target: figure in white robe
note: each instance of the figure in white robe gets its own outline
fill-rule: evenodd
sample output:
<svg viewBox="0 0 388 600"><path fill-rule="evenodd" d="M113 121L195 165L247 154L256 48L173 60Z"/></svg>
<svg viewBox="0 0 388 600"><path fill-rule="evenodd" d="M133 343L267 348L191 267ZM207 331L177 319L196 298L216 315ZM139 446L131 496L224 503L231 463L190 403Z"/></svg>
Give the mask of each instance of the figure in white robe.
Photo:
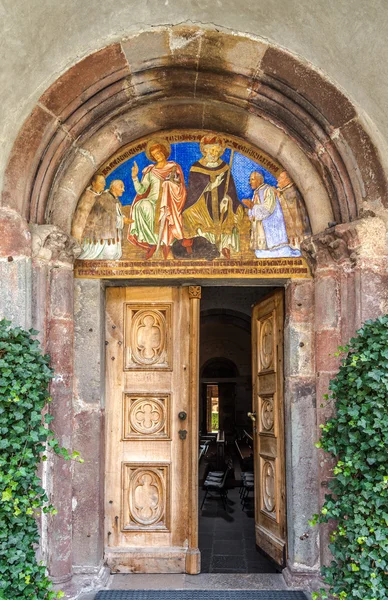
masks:
<svg viewBox="0 0 388 600"><path fill-rule="evenodd" d="M251 173L250 180L250 184L254 192L252 200L243 200L244 205L248 207L248 216L251 222L251 238L250 245L257 258L293 257L300 256L300 251L290 247L287 235L283 212L275 188L265 183L262 174L256 171Z"/></svg>

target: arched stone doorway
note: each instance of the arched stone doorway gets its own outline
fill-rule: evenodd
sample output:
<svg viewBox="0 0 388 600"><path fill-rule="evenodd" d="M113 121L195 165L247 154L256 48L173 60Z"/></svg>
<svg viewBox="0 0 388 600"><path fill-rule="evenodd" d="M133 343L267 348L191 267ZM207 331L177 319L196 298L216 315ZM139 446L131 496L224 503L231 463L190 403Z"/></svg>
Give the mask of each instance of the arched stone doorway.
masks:
<svg viewBox="0 0 388 600"><path fill-rule="evenodd" d="M327 539L324 529L319 541L314 531L306 538L306 522L324 493L329 471L310 446L317 434L315 427L326 414L318 405L338 364L333 352L363 321L384 311L386 272L384 238L387 200L386 179L373 142L362 126L355 107L337 88L312 67L287 52L260 40L198 27L173 27L147 32L100 50L71 68L47 90L23 126L11 152L4 187L1 213L6 233L1 244L2 257L10 257L2 269L10 284L7 299L13 305L8 314L26 326L33 324L51 355L56 374L51 391L58 435L64 445L73 444L87 460L88 472L53 463L52 471L45 474L51 485L53 501L59 510L59 519L43 523L43 550L55 581L69 581L74 574L98 575L103 563L102 516L102 479L103 427L101 340L104 316L102 305L104 282L72 280L76 245L70 236L71 219L80 195L96 169L123 145L149 133L177 127L223 131L258 145L283 163L304 195L314 234L304 247L314 275L313 281L286 281L286 401L289 507L289 572L294 578L317 574L319 565L327 555ZM85 340L94 351L95 360L85 362L83 355ZM301 494L308 501L300 511Z"/></svg>

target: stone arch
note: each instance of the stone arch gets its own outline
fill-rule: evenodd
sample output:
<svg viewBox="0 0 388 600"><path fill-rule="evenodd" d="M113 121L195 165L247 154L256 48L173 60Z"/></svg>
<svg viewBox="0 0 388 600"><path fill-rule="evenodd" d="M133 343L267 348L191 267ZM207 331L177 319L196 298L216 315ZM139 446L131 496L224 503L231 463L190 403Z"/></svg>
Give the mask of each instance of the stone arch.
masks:
<svg viewBox="0 0 388 600"><path fill-rule="evenodd" d="M239 373L238 369L236 365L232 360L222 357L215 357L208 360L202 365L201 372L201 377L214 377L215 379L227 377L238 377ZM229 374L225 374L226 371ZM216 372L218 374L213 374Z"/></svg>
<svg viewBox="0 0 388 600"><path fill-rule="evenodd" d="M327 218L331 213L333 221L345 223L356 219L365 207L376 209L387 203L386 179L373 141L363 127L357 109L344 94L309 64L286 51L259 39L195 26L173 26L142 33L93 53L69 69L43 94L16 139L6 171L2 203L16 210L32 223L53 222L69 232L69 223L55 211L66 202L73 209L81 188L87 183L90 174L120 146L142 135L184 122L186 127L223 130L253 141L265 139L269 150L284 163L301 188L312 216L312 205L325 208L322 218L313 229L315 233L327 227ZM304 186L300 176L299 171L308 182Z"/></svg>
<svg viewBox="0 0 388 600"><path fill-rule="evenodd" d="M225 324L231 324L244 330L250 333L251 329L251 320L250 316L240 311L229 309L223 309L217 308L215 309L209 309L201 311L201 322L205 324L205 323L210 322L215 319L219 320Z"/></svg>

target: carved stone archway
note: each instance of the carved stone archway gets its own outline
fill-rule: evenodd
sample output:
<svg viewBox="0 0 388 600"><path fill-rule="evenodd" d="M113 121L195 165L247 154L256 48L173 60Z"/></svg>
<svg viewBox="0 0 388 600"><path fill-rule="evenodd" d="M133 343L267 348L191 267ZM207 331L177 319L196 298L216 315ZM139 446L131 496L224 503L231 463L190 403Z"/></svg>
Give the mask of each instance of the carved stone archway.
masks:
<svg viewBox="0 0 388 600"><path fill-rule="evenodd" d="M82 162L91 162L96 169L111 152L113 143L123 144L148 132L180 124L183 115L187 126L220 130L220 114L215 103L219 103L228 127L224 130L249 139L257 116L271 123L293 140L317 171L329 197L335 221L347 222L357 218L365 203L376 210L387 205L387 184L375 145L363 127L356 108L345 95L313 67L290 53L263 40L194 26L165 27L142 33L94 53L72 67L45 92L23 126L15 143L8 163L3 192L3 204L18 211L30 222L42 223L47 219L46 208L70 162L77 158L77 175L82 178ZM114 126L106 128L97 153L89 147L89 139L119 117L132 120L124 132ZM177 108L183 103L183 114ZM130 114L136 109L136 120Z"/></svg>

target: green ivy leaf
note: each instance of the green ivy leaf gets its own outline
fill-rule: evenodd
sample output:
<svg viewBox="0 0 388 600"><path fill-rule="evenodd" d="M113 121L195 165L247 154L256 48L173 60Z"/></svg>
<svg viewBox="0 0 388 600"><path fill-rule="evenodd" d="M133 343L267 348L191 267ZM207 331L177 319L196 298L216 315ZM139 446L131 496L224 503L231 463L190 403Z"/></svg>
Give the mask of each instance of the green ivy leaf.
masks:
<svg viewBox="0 0 388 600"><path fill-rule="evenodd" d="M54 591L44 565L36 561L36 546L40 540L36 517L39 512L56 514L55 508L49 505L46 493L37 474L40 461L46 460L50 445L57 454L81 462L80 453L61 448L53 432L47 429L54 417L46 412L49 399L48 386L52 376L48 356L41 353L39 343L30 336L38 334L33 331L27 332L19 328L13 328L7 320L0 320L0 490L1 494L0 511L0 600L52 600L65 597L63 593Z"/></svg>
<svg viewBox="0 0 388 600"><path fill-rule="evenodd" d="M357 600L388 600L388 484L387 463L388 431L388 315L384 315L373 321L368 321L346 347L337 349L342 358L338 373L329 384L328 402L335 405L335 415L321 426L321 438L315 445L329 454L334 465L329 483L329 491L319 515L315 515L308 524L335 523L335 529L331 532L329 548L333 556L331 564L322 568L322 575L328 587L327 594L335 598ZM321 590L313 599L324 598L325 591Z"/></svg>

